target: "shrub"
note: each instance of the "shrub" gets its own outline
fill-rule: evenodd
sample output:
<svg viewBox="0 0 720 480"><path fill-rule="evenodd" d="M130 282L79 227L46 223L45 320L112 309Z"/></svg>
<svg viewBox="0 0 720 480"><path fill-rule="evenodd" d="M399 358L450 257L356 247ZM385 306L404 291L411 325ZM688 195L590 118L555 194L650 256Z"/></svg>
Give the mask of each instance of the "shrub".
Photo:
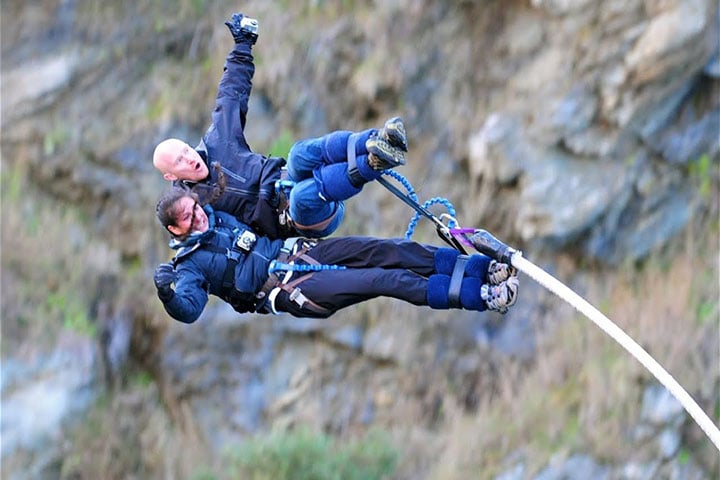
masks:
<svg viewBox="0 0 720 480"><path fill-rule="evenodd" d="M314 433L307 429L302 428L288 432L276 432L254 438L229 453L232 478L246 478L252 480L282 480L286 479L301 480L367 480L389 478L396 467L398 455L386 434L379 431L372 431L354 443L340 445L333 442L331 437L321 433Z"/></svg>

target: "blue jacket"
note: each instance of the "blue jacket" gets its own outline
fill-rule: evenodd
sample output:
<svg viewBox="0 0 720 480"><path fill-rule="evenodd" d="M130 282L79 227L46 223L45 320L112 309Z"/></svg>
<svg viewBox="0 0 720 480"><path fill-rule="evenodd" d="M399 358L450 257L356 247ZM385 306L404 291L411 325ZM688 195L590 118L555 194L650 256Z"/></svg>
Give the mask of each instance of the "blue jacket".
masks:
<svg viewBox="0 0 720 480"><path fill-rule="evenodd" d="M192 323L200 316L208 300L208 295L215 295L230 303L227 290L222 287L229 258L226 252L231 249L238 234L250 228L225 212L214 212L211 206L205 206L210 224L209 229L201 234L194 234L182 242L170 241L170 247L179 251L174 260L177 276L173 295L163 303L168 314L177 320L186 323ZM239 255L237 264L234 271L234 288L253 302L257 293L269 277L268 270L269 263L277 257L283 244L283 240L273 240L259 235L254 247L249 253ZM262 307L263 302L258 302L253 308L237 311L253 311Z"/></svg>
<svg viewBox="0 0 720 480"><path fill-rule="evenodd" d="M212 203L215 209L230 213L249 225L258 233L275 238L285 238L292 235L290 229L280 225L277 212L278 196L275 190L275 183L280 177L281 168L285 165L285 159L265 156L252 152L244 136L249 100L255 68L251 51L251 42L236 43L226 59L223 75L219 83L215 107L212 116L212 123L196 149L208 166L211 175L205 180L198 183L184 182L205 201L209 199L218 184L218 173L213 166L215 162L219 163L226 180L224 194Z"/></svg>

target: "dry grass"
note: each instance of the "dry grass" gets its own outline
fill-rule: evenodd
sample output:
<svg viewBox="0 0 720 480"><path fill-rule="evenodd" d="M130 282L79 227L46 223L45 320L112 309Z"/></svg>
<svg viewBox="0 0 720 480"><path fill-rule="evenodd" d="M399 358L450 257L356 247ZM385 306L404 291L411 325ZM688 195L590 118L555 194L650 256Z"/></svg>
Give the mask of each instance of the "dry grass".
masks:
<svg viewBox="0 0 720 480"><path fill-rule="evenodd" d="M32 348L52 342L60 328L69 328L93 334L93 327L88 313L94 291L87 285L96 285L103 274L119 272L119 256L100 239L91 237L82 226L81 213L73 208L40 201L41 196L27 185L21 165L10 166L4 165L2 175L2 293L3 351L23 349L24 344Z"/></svg>

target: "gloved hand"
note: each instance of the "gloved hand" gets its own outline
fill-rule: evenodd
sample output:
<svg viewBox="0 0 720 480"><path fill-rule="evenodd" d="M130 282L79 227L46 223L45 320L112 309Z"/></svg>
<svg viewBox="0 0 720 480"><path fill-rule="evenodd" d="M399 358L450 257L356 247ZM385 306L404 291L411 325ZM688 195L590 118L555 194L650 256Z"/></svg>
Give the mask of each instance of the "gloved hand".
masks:
<svg viewBox="0 0 720 480"><path fill-rule="evenodd" d="M229 29L236 43L250 41L253 46L256 42L258 37L259 24L257 20L245 16L241 13L236 13L232 15L231 21L225 22L225 24Z"/></svg>
<svg viewBox="0 0 720 480"><path fill-rule="evenodd" d="M154 282L159 298L164 302L168 301L172 297L174 293L170 285L176 280L176 273L172 264L170 263L164 263L157 266L154 276Z"/></svg>

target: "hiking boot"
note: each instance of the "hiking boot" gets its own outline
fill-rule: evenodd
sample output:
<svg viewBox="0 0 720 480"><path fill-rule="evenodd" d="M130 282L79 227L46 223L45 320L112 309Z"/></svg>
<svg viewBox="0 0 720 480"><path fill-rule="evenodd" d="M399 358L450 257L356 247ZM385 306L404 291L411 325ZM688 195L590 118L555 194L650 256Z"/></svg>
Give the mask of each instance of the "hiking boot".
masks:
<svg viewBox="0 0 720 480"><path fill-rule="evenodd" d="M489 264L486 276L490 285L499 285L510 277L517 277L517 270L510 265L493 260Z"/></svg>
<svg viewBox="0 0 720 480"><path fill-rule="evenodd" d="M396 167L406 163L404 152L398 148L394 147L386 140L377 135L372 135L366 142L366 147L369 153L368 158L368 163L375 171L380 171Z"/></svg>
<svg viewBox="0 0 720 480"><path fill-rule="evenodd" d="M402 118L398 117L393 117L385 122L384 126L379 130L378 134L379 138L386 140L391 146L399 149L404 152L408 152L407 136Z"/></svg>
<svg viewBox="0 0 720 480"><path fill-rule="evenodd" d="M512 276L498 285L483 284L481 287L481 297L489 310L496 311L502 314L506 313L511 306L514 305L517 299L519 283L517 276Z"/></svg>

